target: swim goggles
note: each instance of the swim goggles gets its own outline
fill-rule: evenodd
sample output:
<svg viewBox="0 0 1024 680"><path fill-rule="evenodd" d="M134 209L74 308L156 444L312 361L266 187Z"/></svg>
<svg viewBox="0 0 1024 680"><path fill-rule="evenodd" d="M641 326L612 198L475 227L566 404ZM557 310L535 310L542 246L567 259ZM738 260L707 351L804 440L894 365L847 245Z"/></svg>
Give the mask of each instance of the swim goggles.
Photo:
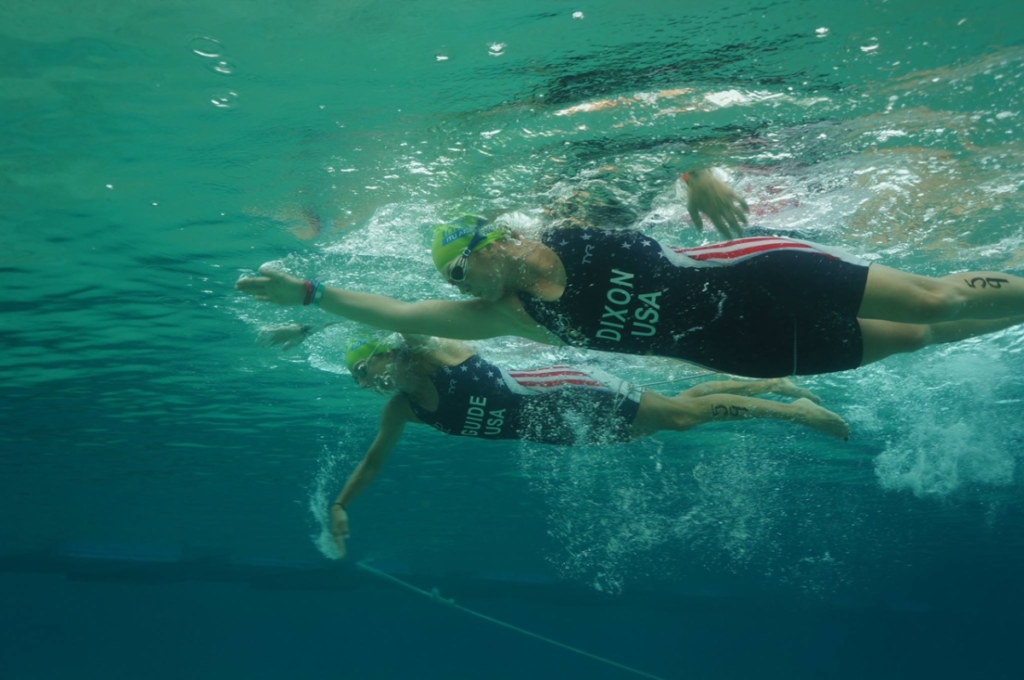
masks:
<svg viewBox="0 0 1024 680"><path fill-rule="evenodd" d="M381 353L382 347L379 345L373 349L369 355L361 359L354 364L350 370L351 374L357 383L366 378L367 378L369 368L368 363L373 357Z"/></svg>
<svg viewBox="0 0 1024 680"><path fill-rule="evenodd" d="M368 361L373 355L360 360L356 363L350 371L354 378L358 382L366 378L368 370Z"/></svg>
<svg viewBox="0 0 1024 680"><path fill-rule="evenodd" d="M487 237L478 231L474 235L472 239L466 248L462 253L454 262L450 268L448 273L448 277L451 282L456 283L464 282L468 274L468 259L477 245Z"/></svg>
<svg viewBox="0 0 1024 680"><path fill-rule="evenodd" d="M386 396L395 389L395 381L389 370L385 370L385 372L373 377L373 390L379 394ZM351 373L358 384L368 377L368 361L377 355L374 353L353 365Z"/></svg>

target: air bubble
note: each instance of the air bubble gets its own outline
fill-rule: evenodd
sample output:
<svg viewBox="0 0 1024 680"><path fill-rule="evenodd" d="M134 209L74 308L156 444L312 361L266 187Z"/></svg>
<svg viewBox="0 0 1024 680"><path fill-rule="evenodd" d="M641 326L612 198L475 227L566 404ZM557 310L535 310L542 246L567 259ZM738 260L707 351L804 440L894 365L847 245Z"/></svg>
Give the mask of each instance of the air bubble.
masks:
<svg viewBox="0 0 1024 680"><path fill-rule="evenodd" d="M223 55L223 46L216 40L209 37L195 37L190 40L188 44L189 49L200 57L209 58L217 58Z"/></svg>
<svg viewBox="0 0 1024 680"><path fill-rule="evenodd" d="M215 92L209 102L218 108L225 109L235 109L238 105L238 100L239 96L237 92L233 91L229 91L225 92Z"/></svg>
<svg viewBox="0 0 1024 680"><path fill-rule="evenodd" d="M217 73L224 75L231 75L234 73L235 69L234 65L227 61L223 60L219 60L212 66L212 70Z"/></svg>

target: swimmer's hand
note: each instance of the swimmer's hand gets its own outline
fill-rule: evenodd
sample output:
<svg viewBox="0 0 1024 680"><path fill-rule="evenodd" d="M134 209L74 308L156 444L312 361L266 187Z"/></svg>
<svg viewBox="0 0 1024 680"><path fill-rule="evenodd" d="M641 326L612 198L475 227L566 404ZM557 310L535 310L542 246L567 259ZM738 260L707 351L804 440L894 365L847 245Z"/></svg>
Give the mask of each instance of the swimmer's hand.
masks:
<svg viewBox="0 0 1024 680"><path fill-rule="evenodd" d="M342 559L346 558L346 547L345 542L350 534L348 524L348 518L346 510L340 505L336 503L331 506L331 535Z"/></svg>
<svg viewBox="0 0 1024 680"><path fill-rule="evenodd" d="M313 326L296 324L290 324L284 326L267 328L261 329L257 337L257 343L264 346L272 346L281 345L281 350L287 350L300 344L313 332Z"/></svg>
<svg viewBox="0 0 1024 680"><path fill-rule="evenodd" d="M688 196L688 211L698 232L703 230L702 212L710 219L719 233L728 240L742 237L744 228L748 223L749 206L745 200L726 184L720 180L709 170L697 170L683 174L683 179L687 186Z"/></svg>
<svg viewBox="0 0 1024 680"><path fill-rule="evenodd" d="M235 289L256 298L257 300L271 302L284 306L298 306L303 304L306 294L305 281L274 269L269 263L261 266L259 270L259 276L243 277L236 282Z"/></svg>

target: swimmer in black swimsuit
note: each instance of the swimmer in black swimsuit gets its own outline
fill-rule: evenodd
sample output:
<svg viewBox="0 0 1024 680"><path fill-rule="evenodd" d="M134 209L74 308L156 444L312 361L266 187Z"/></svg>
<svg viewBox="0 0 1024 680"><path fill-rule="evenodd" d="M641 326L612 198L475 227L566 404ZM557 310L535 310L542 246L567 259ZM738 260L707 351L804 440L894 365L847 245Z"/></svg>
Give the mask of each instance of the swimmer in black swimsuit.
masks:
<svg viewBox="0 0 1024 680"><path fill-rule="evenodd" d="M794 422L838 438L849 438L849 426L841 417L819 406L817 396L785 379L755 381L713 380L696 386L675 397L663 396L598 370L560 366L520 371L507 370L479 357L471 346L456 341L413 336L352 343L346 354L346 364L361 387L374 388L391 395L383 411L379 433L332 506L332 535L343 554L348 522L346 508L369 485L397 443L407 422L429 425L447 434L480 439L514 439L561 445L615 443L624 442L665 430L683 431L707 423L762 418ZM262 332L264 343L292 347L305 337L310 327L288 326ZM770 393L796 399L791 403L762 399L753 395Z"/></svg>
<svg viewBox="0 0 1024 680"><path fill-rule="evenodd" d="M240 279L235 288L258 298L284 305L315 304L333 313L386 330L474 340L512 334L547 344L564 344L618 352L673 357L728 373L762 378L835 372L866 365L897 353L912 352L933 344L954 342L1024 323L1024 279L999 272L971 272L935 278L910 274L869 262L839 250L799 240L775 238L742 239L699 248L674 250L636 232L550 229L541 241L526 240L472 217L437 229L433 250L435 264L446 280L477 300L407 303L383 296L350 291L289 276L264 265L259 276ZM714 216L735 205L731 190L707 172L690 179L690 190L703 192L694 205Z"/></svg>

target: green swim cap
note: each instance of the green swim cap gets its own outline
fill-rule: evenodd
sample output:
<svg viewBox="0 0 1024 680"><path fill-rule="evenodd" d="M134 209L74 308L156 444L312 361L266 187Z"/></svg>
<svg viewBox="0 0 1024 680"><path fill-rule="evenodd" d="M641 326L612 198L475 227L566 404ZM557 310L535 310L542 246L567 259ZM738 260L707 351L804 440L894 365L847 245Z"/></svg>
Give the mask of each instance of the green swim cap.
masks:
<svg viewBox="0 0 1024 680"><path fill-rule="evenodd" d="M465 215L450 223L439 225L435 228L434 238L431 250L434 264L438 271L442 271L445 265L459 257L469 245L476 233L484 234L484 238L473 248L473 253L505 236L507 232L504 228L496 227L486 228L487 222L484 218L474 215Z"/></svg>
<svg viewBox="0 0 1024 680"><path fill-rule="evenodd" d="M394 348L394 344L386 340L382 341L366 340L358 340L349 344L345 357L347 369L351 372L356 363L364 359L367 359L375 355L389 351Z"/></svg>

